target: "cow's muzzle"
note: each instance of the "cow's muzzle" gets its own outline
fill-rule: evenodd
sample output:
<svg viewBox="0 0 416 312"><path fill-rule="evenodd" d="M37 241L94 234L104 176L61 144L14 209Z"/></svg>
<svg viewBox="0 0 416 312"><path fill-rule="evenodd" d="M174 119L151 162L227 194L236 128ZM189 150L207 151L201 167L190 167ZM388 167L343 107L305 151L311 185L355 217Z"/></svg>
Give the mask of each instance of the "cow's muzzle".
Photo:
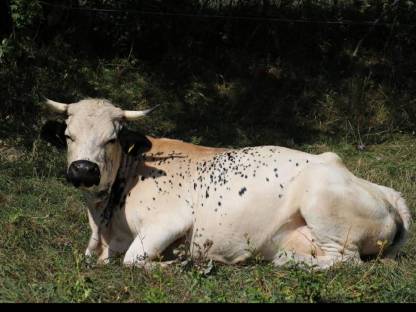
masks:
<svg viewBox="0 0 416 312"><path fill-rule="evenodd" d="M76 187L83 186L90 187L94 185L99 185L101 176L100 175L100 171L98 165L92 162L85 160L79 160L71 163L68 169L67 176L68 181L72 183Z"/></svg>

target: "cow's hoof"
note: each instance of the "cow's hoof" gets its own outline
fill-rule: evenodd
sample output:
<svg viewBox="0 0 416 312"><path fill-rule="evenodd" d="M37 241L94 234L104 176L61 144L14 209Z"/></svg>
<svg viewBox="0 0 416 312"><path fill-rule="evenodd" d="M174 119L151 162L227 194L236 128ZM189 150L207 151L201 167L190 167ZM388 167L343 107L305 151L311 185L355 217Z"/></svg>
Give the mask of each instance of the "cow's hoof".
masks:
<svg viewBox="0 0 416 312"><path fill-rule="evenodd" d="M123 264L126 267L133 268L131 267L140 268L145 268L146 264L144 261L125 260L124 259Z"/></svg>
<svg viewBox="0 0 416 312"><path fill-rule="evenodd" d="M134 267L142 269L146 271L151 271L158 268L165 268L177 262L176 260L171 260L173 261L154 262L156 261L125 261L123 262L124 266L129 267Z"/></svg>
<svg viewBox="0 0 416 312"><path fill-rule="evenodd" d="M86 259L88 260L92 260L90 259L93 258L94 254L91 250L87 248L84 254Z"/></svg>
<svg viewBox="0 0 416 312"><path fill-rule="evenodd" d="M106 265L110 263L110 258L100 258L97 260L97 264L100 265Z"/></svg>

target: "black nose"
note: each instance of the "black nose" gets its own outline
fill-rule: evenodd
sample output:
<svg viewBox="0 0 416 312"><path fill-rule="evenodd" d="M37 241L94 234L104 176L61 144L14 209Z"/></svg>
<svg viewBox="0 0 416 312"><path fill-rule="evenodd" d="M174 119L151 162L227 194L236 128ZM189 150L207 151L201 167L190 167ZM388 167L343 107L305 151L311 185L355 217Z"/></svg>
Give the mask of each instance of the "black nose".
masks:
<svg viewBox="0 0 416 312"><path fill-rule="evenodd" d="M90 187L94 185L98 185L100 181L100 171L98 165L92 162L85 160L79 160L71 163L68 170L67 175L67 179L76 187L83 185L87 187Z"/></svg>

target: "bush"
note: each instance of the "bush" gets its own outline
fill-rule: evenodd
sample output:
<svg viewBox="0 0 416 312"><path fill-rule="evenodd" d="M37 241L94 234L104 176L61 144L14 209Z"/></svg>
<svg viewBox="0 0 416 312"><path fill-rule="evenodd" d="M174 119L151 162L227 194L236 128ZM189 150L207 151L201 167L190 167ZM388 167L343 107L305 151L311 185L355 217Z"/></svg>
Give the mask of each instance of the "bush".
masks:
<svg viewBox="0 0 416 312"><path fill-rule="evenodd" d="M0 137L36 132L41 119L40 105L42 94L59 101L73 102L85 97L106 97L122 107L142 108L158 104L164 104L141 128L149 134L175 137L210 145L290 144L313 140L319 137L348 137L356 143L381 141L384 135L398 130L412 131L416 125L415 90L415 35L411 25L416 16L413 2L367 1L209 1L183 1L175 5L168 1L107 1L99 0L50 2L9 0L12 33L5 32L0 47L0 91L2 95ZM286 22L292 20L311 20L315 22ZM213 15L231 18L207 18Z"/></svg>

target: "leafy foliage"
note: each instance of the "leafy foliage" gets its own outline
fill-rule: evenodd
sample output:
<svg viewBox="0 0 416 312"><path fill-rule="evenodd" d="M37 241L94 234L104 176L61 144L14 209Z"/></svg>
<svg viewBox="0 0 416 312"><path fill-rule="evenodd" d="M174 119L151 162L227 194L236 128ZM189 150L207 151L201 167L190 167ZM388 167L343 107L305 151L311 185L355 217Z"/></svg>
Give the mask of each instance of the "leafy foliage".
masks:
<svg viewBox="0 0 416 312"><path fill-rule="evenodd" d="M416 113L414 101L416 78L413 70L416 50L414 24L416 13L413 1L271 1L183 1L174 4L168 1L113 1L103 0L67 1L9 0L13 32L2 39L0 47L0 91L3 96L0 118L6 119L5 129L13 128L15 133L33 132L40 121L41 94L60 101L73 102L87 96L109 98L122 107L145 107L162 103L162 108L143 126L149 134L178 137L203 144L228 146L276 143L288 145L309 141L318 136L331 137L348 136L357 143L384 140L383 134L401 130L412 131L416 124ZM4 137L9 134L0 129L0 135Z"/></svg>

